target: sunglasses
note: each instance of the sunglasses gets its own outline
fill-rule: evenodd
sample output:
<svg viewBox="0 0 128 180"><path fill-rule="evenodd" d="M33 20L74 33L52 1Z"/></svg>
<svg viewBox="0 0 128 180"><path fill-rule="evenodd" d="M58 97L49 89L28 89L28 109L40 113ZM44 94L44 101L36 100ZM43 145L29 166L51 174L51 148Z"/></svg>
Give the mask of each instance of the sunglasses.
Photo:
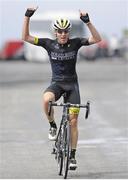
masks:
<svg viewBox="0 0 128 180"><path fill-rule="evenodd" d="M59 29L56 31L60 34L65 33L65 34L69 33L69 30L65 30Z"/></svg>

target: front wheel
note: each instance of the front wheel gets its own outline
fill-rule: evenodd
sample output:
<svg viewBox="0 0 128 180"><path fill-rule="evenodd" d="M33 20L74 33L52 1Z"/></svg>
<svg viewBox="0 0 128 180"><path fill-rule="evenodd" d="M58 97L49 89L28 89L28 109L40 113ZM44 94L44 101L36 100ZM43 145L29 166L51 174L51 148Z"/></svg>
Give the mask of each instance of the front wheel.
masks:
<svg viewBox="0 0 128 180"><path fill-rule="evenodd" d="M61 177L62 174L63 164L63 158L62 153L61 151L58 155L57 161L58 165L58 173Z"/></svg>
<svg viewBox="0 0 128 180"><path fill-rule="evenodd" d="M69 122L68 120L67 125L65 128L64 139L63 143L64 143L63 159L63 173L64 179L66 179L68 174L69 165L70 153L71 148L70 145L70 127Z"/></svg>
<svg viewBox="0 0 128 180"><path fill-rule="evenodd" d="M63 163L63 158L62 145L61 140L62 142L61 138L62 140L62 131L60 130L56 141L55 144L56 148L56 152L55 159L57 160L58 172L59 175L62 175Z"/></svg>

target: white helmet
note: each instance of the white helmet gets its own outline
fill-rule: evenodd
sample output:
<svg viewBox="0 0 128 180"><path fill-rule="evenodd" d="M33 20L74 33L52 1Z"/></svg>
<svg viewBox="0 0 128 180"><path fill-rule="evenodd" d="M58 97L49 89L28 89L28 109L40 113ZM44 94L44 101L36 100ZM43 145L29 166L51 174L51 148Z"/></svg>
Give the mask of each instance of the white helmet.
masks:
<svg viewBox="0 0 128 180"><path fill-rule="evenodd" d="M56 30L61 29L63 30L68 29L68 31L71 27L71 25L70 20L69 20L65 18L58 18L60 19L56 19L53 23L54 24L52 24L54 29Z"/></svg>

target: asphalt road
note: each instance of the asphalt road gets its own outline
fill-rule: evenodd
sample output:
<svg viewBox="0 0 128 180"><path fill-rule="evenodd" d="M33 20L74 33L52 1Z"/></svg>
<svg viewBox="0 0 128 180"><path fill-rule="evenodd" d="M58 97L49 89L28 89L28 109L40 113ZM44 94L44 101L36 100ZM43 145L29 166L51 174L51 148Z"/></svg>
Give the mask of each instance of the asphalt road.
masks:
<svg viewBox="0 0 128 180"><path fill-rule="evenodd" d="M79 78L82 103L86 103L87 99L91 101L91 113L88 120L84 120L84 110L80 110L79 123L79 135L78 148L76 157L78 163L78 167L76 171L70 171L68 177L70 179L124 179L128 179L128 131L127 127L128 113L128 63L122 59L104 60L101 59L94 62L79 62L77 65L77 70ZM21 61L11 61L3 62L0 62L0 178L5 179L63 179L57 175L57 166L53 155L51 155L52 143L48 141L48 132L49 126L45 117L42 111L42 93L49 84L50 80L50 64L32 63ZM60 109L55 110L57 124L58 124L61 113Z"/></svg>

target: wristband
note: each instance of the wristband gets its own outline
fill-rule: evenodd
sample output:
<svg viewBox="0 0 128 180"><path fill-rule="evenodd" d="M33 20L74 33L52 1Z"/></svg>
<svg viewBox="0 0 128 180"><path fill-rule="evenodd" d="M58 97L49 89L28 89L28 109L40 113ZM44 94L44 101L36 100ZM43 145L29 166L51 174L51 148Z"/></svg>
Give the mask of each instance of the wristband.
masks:
<svg viewBox="0 0 128 180"><path fill-rule="evenodd" d="M89 23L90 21L88 14L88 13L85 15L80 16L80 19L85 23Z"/></svg>
<svg viewBox="0 0 128 180"><path fill-rule="evenodd" d="M27 9L25 15L25 16L30 17L34 14L35 10Z"/></svg>

